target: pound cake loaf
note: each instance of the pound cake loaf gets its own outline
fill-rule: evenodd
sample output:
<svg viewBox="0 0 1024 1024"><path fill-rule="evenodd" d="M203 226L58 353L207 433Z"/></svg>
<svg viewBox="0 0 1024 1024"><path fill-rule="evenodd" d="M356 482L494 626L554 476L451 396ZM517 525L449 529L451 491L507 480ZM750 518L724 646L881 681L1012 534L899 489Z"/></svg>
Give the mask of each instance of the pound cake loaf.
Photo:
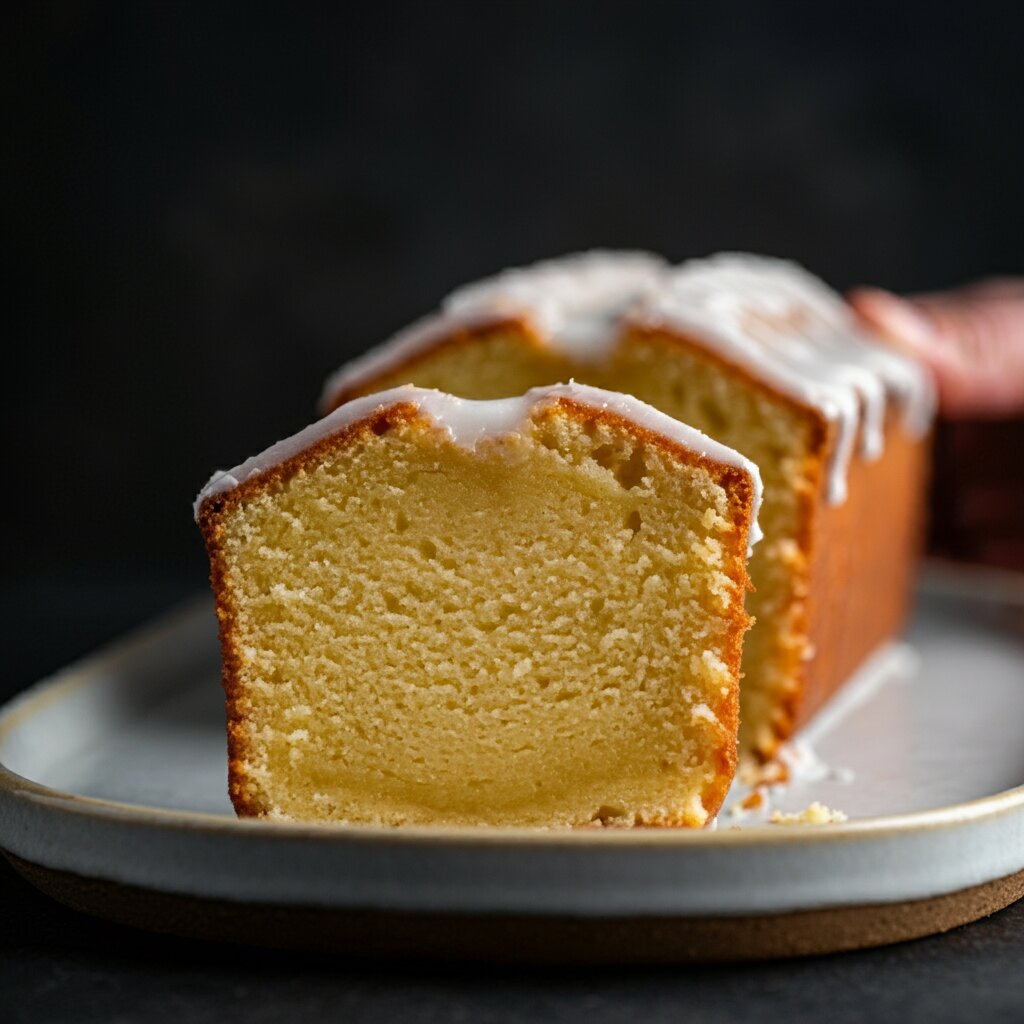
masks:
<svg viewBox="0 0 1024 1024"><path fill-rule="evenodd" d="M702 826L719 810L735 770L741 645L749 620L744 610L748 545L755 540L761 487L757 469L742 456L633 398L569 384L542 388L503 401L472 401L409 386L357 399L235 469L215 475L196 500L196 517L208 547L219 619L228 712L230 794L239 815L363 823L551 826L618 825Z"/></svg>
<svg viewBox="0 0 1024 1024"><path fill-rule="evenodd" d="M730 253L671 267L656 257L632 253L590 253L508 272L451 294L441 310L341 370L328 381L321 399L325 410L362 393L409 382L479 399L496 398L555 381L573 379L636 396L744 454L760 467L766 491L761 519L765 537L749 564L755 592L747 604L756 621L744 645L740 750L766 757L819 707L874 649L901 628L921 527L932 394L930 381L918 366L868 337L839 296L801 268L780 260Z"/></svg>

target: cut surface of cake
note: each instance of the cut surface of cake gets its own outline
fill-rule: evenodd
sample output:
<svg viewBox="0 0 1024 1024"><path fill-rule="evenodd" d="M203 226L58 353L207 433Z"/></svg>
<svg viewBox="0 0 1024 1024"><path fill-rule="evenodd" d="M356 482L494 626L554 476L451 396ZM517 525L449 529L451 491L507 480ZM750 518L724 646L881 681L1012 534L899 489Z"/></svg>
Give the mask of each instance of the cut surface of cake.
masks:
<svg viewBox="0 0 1024 1024"><path fill-rule="evenodd" d="M196 516L208 548L220 627L228 716L230 793L238 813L284 819L386 824L563 826L604 825L703 825L719 810L735 771L741 644L749 620L744 608L748 546L756 537L761 486L756 467L735 452L631 397L578 385L539 388L517 398L478 402L408 386L355 400L239 467L214 476L196 500Z"/></svg>
<svg viewBox="0 0 1024 1024"><path fill-rule="evenodd" d="M338 371L326 384L321 402L326 410L359 394L408 382L478 399L495 398L554 381L573 379L636 396L737 450L759 465L766 489L761 521L765 537L749 564L755 591L747 605L756 622L744 643L740 749L766 757L815 711L876 647L900 630L919 544L933 400L930 380L920 367L867 336L839 296L794 263L730 253L671 267L650 254L596 252L514 270L454 292L439 311Z"/></svg>

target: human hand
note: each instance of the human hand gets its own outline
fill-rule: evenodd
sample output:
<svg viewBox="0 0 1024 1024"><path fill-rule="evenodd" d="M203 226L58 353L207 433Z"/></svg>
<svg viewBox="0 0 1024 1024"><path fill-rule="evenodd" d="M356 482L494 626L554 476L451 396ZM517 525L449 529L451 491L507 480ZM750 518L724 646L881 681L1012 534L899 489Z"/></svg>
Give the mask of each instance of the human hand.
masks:
<svg viewBox="0 0 1024 1024"><path fill-rule="evenodd" d="M855 311L877 334L930 368L938 385L940 413L947 418L998 418L1024 415L1024 277L989 280L947 292L902 298L877 288L859 288L847 296Z"/></svg>

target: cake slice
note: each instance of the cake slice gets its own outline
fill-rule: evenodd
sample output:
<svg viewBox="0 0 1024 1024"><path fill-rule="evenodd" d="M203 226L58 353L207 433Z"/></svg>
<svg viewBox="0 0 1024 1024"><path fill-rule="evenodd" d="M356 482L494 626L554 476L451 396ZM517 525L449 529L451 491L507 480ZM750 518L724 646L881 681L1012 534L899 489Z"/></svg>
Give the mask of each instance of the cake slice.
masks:
<svg viewBox="0 0 1024 1024"><path fill-rule="evenodd" d="M197 500L195 512L209 551L220 627L228 717L230 794L239 815L365 823L554 826L601 824L702 826L718 811L734 773L748 545L754 538L760 483L757 469L738 454L632 398L578 385L545 387L505 401L466 401L435 391L404 387L352 401L290 439L210 481Z"/></svg>
<svg viewBox="0 0 1024 1024"><path fill-rule="evenodd" d="M729 254L670 267L655 256L632 253L591 253L511 271L454 292L439 311L343 368L328 381L322 397L325 410L358 395L409 382L479 399L497 398L568 378L635 395L744 454L759 466L766 491L760 520L765 534L749 565L755 590L747 606L756 621L744 645L740 750L765 758L806 721L874 650L901 629L920 538L932 403L930 380L917 365L873 341L856 322L841 298L803 269L782 260Z"/></svg>

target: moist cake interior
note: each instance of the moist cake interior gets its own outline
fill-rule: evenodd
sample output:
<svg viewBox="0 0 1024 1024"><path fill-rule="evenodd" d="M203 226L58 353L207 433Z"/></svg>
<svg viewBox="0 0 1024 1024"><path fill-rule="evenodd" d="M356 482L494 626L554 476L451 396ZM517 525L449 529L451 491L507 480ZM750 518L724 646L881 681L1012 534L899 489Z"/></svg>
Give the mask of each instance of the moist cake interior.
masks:
<svg viewBox="0 0 1024 1024"><path fill-rule="evenodd" d="M524 430L463 447L412 408L396 406L325 446L302 469L212 501L200 512L229 619L234 679L229 685L233 765L232 796L241 813L381 823L566 825L703 824L722 802L734 769L737 696L750 487L747 475L625 430L620 422L564 403L535 412ZM494 390L522 392L534 380L508 360ZM475 378L452 368L438 374L464 394L481 390Z"/></svg>

